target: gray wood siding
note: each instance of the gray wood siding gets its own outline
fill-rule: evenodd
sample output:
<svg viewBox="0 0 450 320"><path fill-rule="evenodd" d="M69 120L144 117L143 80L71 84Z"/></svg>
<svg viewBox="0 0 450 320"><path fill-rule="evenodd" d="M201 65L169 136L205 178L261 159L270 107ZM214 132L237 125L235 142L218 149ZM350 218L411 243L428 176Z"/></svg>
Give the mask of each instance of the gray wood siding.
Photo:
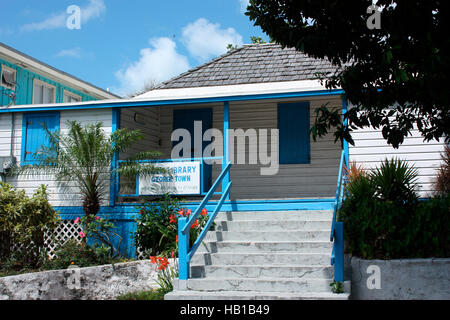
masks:
<svg viewBox="0 0 450 320"><path fill-rule="evenodd" d="M135 144L125 153L120 154L119 158L123 159L130 155L140 152L151 150L159 150L159 145L158 143L160 134L159 121L160 123L159 114L159 107L144 107L142 108L125 108L121 109L120 124L120 128L128 128L134 130L138 129L143 134L144 138ZM135 121L135 113L138 113L138 122Z"/></svg>
<svg viewBox="0 0 450 320"><path fill-rule="evenodd" d="M335 192L340 152L339 143L335 144L333 136L330 134L316 142L311 141L311 164L299 164L281 165L277 174L270 176L261 176L260 169L265 165L255 164L232 164L231 177L233 184L231 195L232 199L296 198L307 197L333 197ZM230 129L277 129L277 107L278 101L265 101L261 102L252 101L248 102L230 102ZM213 126L223 131L223 103L215 104L172 107L160 107L160 118L161 150L164 154L163 158L170 158L172 143L170 139L172 129L173 109L178 108L213 108ZM314 109L327 102L332 106L341 107L341 98L337 96L326 100L315 98L299 100L288 99L281 102L310 101L310 124L314 122ZM246 160L252 147L246 140L245 151L240 147L235 153L235 157L239 153L245 152ZM221 165L213 165L213 179L221 172ZM216 139L215 143L222 144L223 142Z"/></svg>

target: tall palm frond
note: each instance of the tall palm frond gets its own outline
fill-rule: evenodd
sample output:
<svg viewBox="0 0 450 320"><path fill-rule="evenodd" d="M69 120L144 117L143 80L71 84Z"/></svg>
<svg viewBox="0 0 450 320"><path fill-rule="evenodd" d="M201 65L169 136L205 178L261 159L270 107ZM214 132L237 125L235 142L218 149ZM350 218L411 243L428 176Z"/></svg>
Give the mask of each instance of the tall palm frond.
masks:
<svg viewBox="0 0 450 320"><path fill-rule="evenodd" d="M96 215L100 208L100 204L105 198L108 193L110 183L116 183L117 176L130 177L136 177L136 175L149 175L159 173L168 173L165 169L156 167L150 163L144 166L138 164L138 160L153 159L159 157L161 153L154 151L141 152L127 159L118 166L113 166L118 153L125 151L135 143L144 137L139 130L119 129L108 135L103 131L101 122L83 126L76 121L67 121L68 133L54 132L45 127L49 142L48 146L43 146L37 153L38 160L35 164L20 166L13 170L13 174L39 175L44 174L54 174L57 181L71 181L79 190L83 199L83 208L86 215L91 217Z"/></svg>

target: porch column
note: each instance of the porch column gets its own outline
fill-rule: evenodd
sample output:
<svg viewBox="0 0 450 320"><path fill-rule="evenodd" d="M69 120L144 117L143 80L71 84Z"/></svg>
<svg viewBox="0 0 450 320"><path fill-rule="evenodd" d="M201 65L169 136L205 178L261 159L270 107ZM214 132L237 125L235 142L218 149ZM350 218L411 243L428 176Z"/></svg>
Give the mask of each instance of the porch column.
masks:
<svg viewBox="0 0 450 320"><path fill-rule="evenodd" d="M109 205L111 206L115 206L116 200L119 190L119 179L118 174L112 175L114 174L111 174L110 181L110 186ZM120 113L121 109L119 108L113 108L112 111L112 128L111 133L115 132L116 130L120 128ZM115 170L117 166L118 157L118 153L115 153L111 162L111 171Z"/></svg>
<svg viewBox="0 0 450 320"><path fill-rule="evenodd" d="M225 101L224 104L223 112L224 116L223 115L224 122L223 129L224 127L223 134L224 140L223 151L222 170L224 170L227 165L229 161L229 137L228 133L229 125L229 101ZM225 191L227 185L230 180L229 172L228 172L223 179L222 186L222 192L226 192ZM226 200L229 200L230 197L228 193Z"/></svg>

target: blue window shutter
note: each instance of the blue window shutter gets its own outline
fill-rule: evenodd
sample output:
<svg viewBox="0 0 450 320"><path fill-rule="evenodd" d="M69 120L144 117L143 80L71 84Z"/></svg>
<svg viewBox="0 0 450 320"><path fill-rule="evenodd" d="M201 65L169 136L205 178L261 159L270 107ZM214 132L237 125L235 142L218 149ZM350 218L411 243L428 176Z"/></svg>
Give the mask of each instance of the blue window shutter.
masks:
<svg viewBox="0 0 450 320"><path fill-rule="evenodd" d="M298 103L286 103L278 104L278 118L279 140L279 164L299 164L310 163L310 146L309 131L310 127L309 114L309 102L302 102Z"/></svg>
<svg viewBox="0 0 450 320"><path fill-rule="evenodd" d="M25 164L31 164L39 162L36 153L44 146L49 146L48 138L44 127L44 123L50 131L59 131L59 113L55 112L51 113L42 113L24 114L22 127L23 129L22 136L21 161L25 162Z"/></svg>

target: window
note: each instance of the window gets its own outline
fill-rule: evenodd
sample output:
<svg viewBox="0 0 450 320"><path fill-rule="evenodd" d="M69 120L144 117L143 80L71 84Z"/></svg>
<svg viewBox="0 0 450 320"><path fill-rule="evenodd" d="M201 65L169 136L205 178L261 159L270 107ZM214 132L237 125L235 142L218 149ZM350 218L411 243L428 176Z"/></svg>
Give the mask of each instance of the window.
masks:
<svg viewBox="0 0 450 320"><path fill-rule="evenodd" d="M55 103L55 86L49 84L45 82L35 79L34 78L33 85L33 104L42 104Z"/></svg>
<svg viewBox="0 0 450 320"><path fill-rule="evenodd" d="M310 145L309 132L310 128L309 113L309 102L300 102L298 103L288 103L278 104L278 118L279 140L279 164L301 164L310 163Z"/></svg>
<svg viewBox="0 0 450 320"><path fill-rule="evenodd" d="M48 137L44 128L44 124L49 130L55 131L59 131L59 112L47 112L45 113L26 113L23 117L22 131L21 162L24 164L32 164L38 162L38 157L36 153L44 146L49 146L49 142Z"/></svg>
<svg viewBox="0 0 450 320"><path fill-rule="evenodd" d="M1 65L1 78L0 85L4 87L13 90L15 90L16 82L16 70L8 67L4 65Z"/></svg>
<svg viewBox="0 0 450 320"><path fill-rule="evenodd" d="M80 102L81 101L81 97L80 96L66 90L64 90L63 95L63 102L66 103Z"/></svg>

